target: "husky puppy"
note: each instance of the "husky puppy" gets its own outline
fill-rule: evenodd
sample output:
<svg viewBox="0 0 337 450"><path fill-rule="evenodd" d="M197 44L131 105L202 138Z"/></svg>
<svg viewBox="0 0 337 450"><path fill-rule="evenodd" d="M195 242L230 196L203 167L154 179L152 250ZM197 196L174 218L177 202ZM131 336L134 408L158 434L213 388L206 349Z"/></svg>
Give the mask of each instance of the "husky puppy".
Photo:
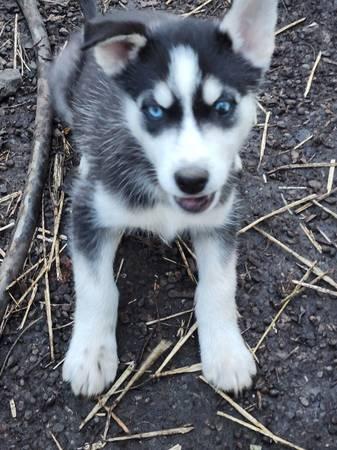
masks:
<svg viewBox="0 0 337 450"><path fill-rule="evenodd" d="M274 47L274 32L277 15L277 0L235 0L223 20L182 18L160 13L118 12L102 17L96 17L94 0L81 1L86 20L83 30L74 35L51 67L50 84L56 110L72 127L75 144L83 155L72 198L72 251L76 296L75 322L71 342L63 367L63 379L70 382L74 393L89 396L98 394L114 380L118 365L116 338L116 325L119 294L112 273L113 260L122 233L139 229L155 233L168 242L178 234L188 233L193 242L199 273L195 304L203 373L210 382L222 389L236 392L250 386L256 371L254 360L244 342L238 325L235 300L236 288L236 251L235 238L238 225L236 210L236 175L240 167L239 151L253 125L255 114L255 96L264 73L269 66Z"/></svg>

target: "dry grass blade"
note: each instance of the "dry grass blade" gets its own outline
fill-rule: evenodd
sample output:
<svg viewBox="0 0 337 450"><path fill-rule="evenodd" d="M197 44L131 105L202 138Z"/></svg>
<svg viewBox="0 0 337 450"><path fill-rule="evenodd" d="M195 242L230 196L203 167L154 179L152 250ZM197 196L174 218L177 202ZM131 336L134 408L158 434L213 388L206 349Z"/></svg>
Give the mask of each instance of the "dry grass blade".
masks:
<svg viewBox="0 0 337 450"><path fill-rule="evenodd" d="M192 282L196 284L196 279L193 274L187 259L179 240L176 240L176 244L178 248L180 254L187 271L188 275Z"/></svg>
<svg viewBox="0 0 337 450"><path fill-rule="evenodd" d="M50 434L58 450L63 450L63 449L59 442L53 433L50 430Z"/></svg>
<svg viewBox="0 0 337 450"><path fill-rule="evenodd" d="M271 116L271 112L269 110L266 114L264 126L261 143L260 150L260 156L259 161L258 168L260 167L264 156L266 146L268 129L269 121Z"/></svg>
<svg viewBox="0 0 337 450"><path fill-rule="evenodd" d="M318 196L318 197L314 200L319 201L323 200L329 197L336 192L337 192L337 188L333 188L330 192L327 192ZM314 205L314 203L312 202L310 202L303 205L296 209L296 214L298 214L302 212L310 207Z"/></svg>
<svg viewBox="0 0 337 450"><path fill-rule="evenodd" d="M171 342L162 339L159 343L152 351L148 356L139 369L129 381L126 386L121 393L113 403L111 409L115 409L125 395L134 384L155 362L171 345Z"/></svg>
<svg viewBox="0 0 337 450"><path fill-rule="evenodd" d="M306 258L302 256L271 235L258 227L254 227L254 229L271 241L287 252L293 256L306 266L311 267L314 263ZM318 267L316 265L313 269L313 272L318 276L322 276L322 279L333 287L337 289L337 283L329 276Z"/></svg>
<svg viewBox="0 0 337 450"><path fill-rule="evenodd" d="M18 329L20 330L23 329L24 326L26 322L31 306L32 305L36 295L38 289L38 285L35 285L33 289L29 300L27 306L24 316Z"/></svg>
<svg viewBox="0 0 337 450"><path fill-rule="evenodd" d="M175 445L169 449L167 450L182 450L182 446L179 444L177 444Z"/></svg>
<svg viewBox="0 0 337 450"><path fill-rule="evenodd" d="M275 36L276 36L302 23L306 20L306 17L304 17L302 18L297 20L281 28L275 32Z"/></svg>
<svg viewBox="0 0 337 450"><path fill-rule="evenodd" d="M300 169L321 168L329 168L333 170L337 165L337 164L334 159L329 163L322 162L320 163L314 163L296 164L292 164L280 166L273 169L266 173L270 174L274 173L278 171L289 170ZM330 192L332 188L333 187L331 187Z"/></svg>
<svg viewBox="0 0 337 450"><path fill-rule="evenodd" d="M330 168L328 176L327 187L327 192L329 193L332 191L334 178L335 170L335 169L337 165L335 158L330 161Z"/></svg>
<svg viewBox="0 0 337 450"><path fill-rule="evenodd" d="M14 48L13 65L13 69L16 69L17 67L17 57L18 39L18 14L15 14L14 27Z"/></svg>
<svg viewBox="0 0 337 450"><path fill-rule="evenodd" d="M165 359L161 365L157 370L154 375L156 378L160 374L166 365L170 362L173 357L180 349L192 335L196 330L197 329L197 325L198 324L194 323L185 336L184 336L178 341L169 354Z"/></svg>
<svg viewBox="0 0 337 450"><path fill-rule="evenodd" d="M330 295L334 297L337 297L337 291L333 291L325 288L319 287L321 286L316 286L312 284L303 282L303 281L292 280L292 282L298 286L315 290L324 294Z"/></svg>
<svg viewBox="0 0 337 450"><path fill-rule="evenodd" d="M35 264L34 264L21 274L7 286L7 290L14 286L16 284L24 278L32 271L38 267L44 260L42 256Z"/></svg>
<svg viewBox="0 0 337 450"><path fill-rule="evenodd" d="M130 434L130 431L126 425L114 412L109 409L111 408L107 408L108 412L109 413L111 417L126 434Z"/></svg>
<svg viewBox="0 0 337 450"><path fill-rule="evenodd" d="M337 213L322 205L316 200L314 200L313 203L320 208L330 215L336 219L337 219Z"/></svg>
<svg viewBox="0 0 337 450"><path fill-rule="evenodd" d="M199 12L206 6L214 0L207 0L200 5L190 11L181 15L184 17L189 17L189 16L197 14Z"/></svg>
<svg viewBox="0 0 337 450"><path fill-rule="evenodd" d="M322 249L321 245L317 242L313 233L307 226L302 223L300 223L300 226L304 233L307 237L310 242L315 248L319 253L322 253Z"/></svg>
<svg viewBox="0 0 337 450"><path fill-rule="evenodd" d="M10 405L10 409L12 418L16 418L17 416L16 406L15 401L14 399L10 399L9 403Z"/></svg>
<svg viewBox="0 0 337 450"><path fill-rule="evenodd" d="M213 390L225 400L238 412L244 417L251 423L255 426L264 431L268 432L268 430L247 411L243 408L229 396L227 394L211 385L203 376L198 377L205 383L210 386Z"/></svg>
<svg viewBox="0 0 337 450"><path fill-rule="evenodd" d="M163 436L167 436L179 434L186 434L194 430L194 426L183 426L181 427L173 428L169 429L150 432L138 433L133 435L116 437L114 438L109 438L105 441L109 443L113 442L117 442L137 439L145 439Z"/></svg>
<svg viewBox="0 0 337 450"><path fill-rule="evenodd" d="M18 192L14 192L10 194L8 194L6 195L1 198L0 199L0 204L5 203L8 201L11 201L17 198L17 197L21 197L22 193L22 191L16 191Z"/></svg>
<svg viewBox="0 0 337 450"><path fill-rule="evenodd" d="M195 260L196 260L196 256L195 254L182 238L179 237L179 240L181 243L186 249L190 255Z"/></svg>
<svg viewBox="0 0 337 450"><path fill-rule="evenodd" d="M220 411L219 412L218 410L217 415L228 419L245 427L251 430L264 435L268 437L276 443L279 443L285 446L292 448L296 450L305 450L305 449L294 444L284 439L279 437L273 433L268 430L266 431L260 428L242 420L236 418L230 415Z"/></svg>
<svg viewBox="0 0 337 450"><path fill-rule="evenodd" d="M44 197L43 195L42 204L42 226L43 248L43 253L45 272L44 276L45 282L44 296L45 298L45 305L48 331L49 341L50 355L51 361L54 361L54 356L53 333L52 316L51 309L51 305L49 283L49 269L47 261L46 243L45 230L45 222L44 201Z"/></svg>
<svg viewBox="0 0 337 450"><path fill-rule="evenodd" d="M115 421L117 425L121 428L124 433L129 434L130 434L130 431L124 422L112 411L110 407L104 407L104 408L107 414L106 417L106 422L102 436L105 441L110 427L111 419Z"/></svg>
<svg viewBox="0 0 337 450"><path fill-rule="evenodd" d="M158 375L154 374L153 376L159 378L168 376L172 376L182 374L198 372L202 370L202 368L201 363L197 363L190 366L186 366L159 373Z"/></svg>
<svg viewBox="0 0 337 450"><path fill-rule="evenodd" d="M300 148L306 143L312 139L314 135L311 135L309 136L303 140L298 144L294 147L294 150L296 150Z"/></svg>
<svg viewBox="0 0 337 450"><path fill-rule="evenodd" d="M264 332L256 345L252 351L253 354L255 355L267 336L274 327L291 300L301 293L302 293L304 289L301 289L300 286L296 286L292 292L281 301L282 306L281 307L273 319L270 324ZM306 281L312 272L316 263L316 261L307 271L302 278L301 281L302 282ZM319 281L320 277L318 277L315 282Z"/></svg>
<svg viewBox="0 0 337 450"><path fill-rule="evenodd" d="M283 213L289 211L290 208L293 208L297 206L317 198L317 194L312 194L303 198L288 204L265 215L257 219L251 223L244 227L238 231L238 234L242 234L249 230L249 229L253 228L260 223L270 218Z"/></svg>
<svg viewBox="0 0 337 450"><path fill-rule="evenodd" d="M166 321L192 312L194 311L194 309L190 309L188 310L182 311L178 313L173 314L162 318L153 320L146 322L147 327L148 326L153 325L157 323Z"/></svg>
<svg viewBox="0 0 337 450"><path fill-rule="evenodd" d="M107 402L110 398L119 388L130 375L133 371L135 367L135 363L133 361L125 370L108 391L99 399L97 403L92 409L86 417L80 424L79 429L80 430L94 417L101 408L105 406Z"/></svg>
<svg viewBox="0 0 337 450"><path fill-rule="evenodd" d="M309 76L304 95L304 97L305 99L308 95L311 89L312 84L317 68L322 56L322 51L319 51L313 67L311 72Z"/></svg>
<svg viewBox="0 0 337 450"><path fill-rule="evenodd" d="M42 316L39 317L39 318L33 321L23 330L22 330L13 343L8 352L4 360L0 370L0 379L2 375L7 363L8 359L18 342L26 331L27 331L34 325L39 321L41 320Z"/></svg>
<svg viewBox="0 0 337 450"><path fill-rule="evenodd" d="M243 408L229 396L227 394L211 385L205 378L201 376L200 379L208 385L240 414L246 419L247 419L249 423L233 418L237 421L242 425L247 425L247 427L266 436L267 436L275 442L288 446L297 450L305 450L279 437L266 428L266 427L247 411ZM223 415L226 413L218 412L218 415ZM233 416L228 416L231 418Z"/></svg>
<svg viewBox="0 0 337 450"><path fill-rule="evenodd" d="M0 232L13 228L15 226L15 222L10 222L10 223L0 228Z"/></svg>
<svg viewBox="0 0 337 450"><path fill-rule="evenodd" d="M27 290L25 291L17 302L19 304L24 300L34 287L35 286L37 285L44 275L47 270L49 270L48 267L43 266L36 278L32 282ZM61 248L60 253L66 248L67 244L66 244ZM55 261L55 257L54 257L51 262ZM7 289L13 284L11 283L12 284L8 286Z"/></svg>

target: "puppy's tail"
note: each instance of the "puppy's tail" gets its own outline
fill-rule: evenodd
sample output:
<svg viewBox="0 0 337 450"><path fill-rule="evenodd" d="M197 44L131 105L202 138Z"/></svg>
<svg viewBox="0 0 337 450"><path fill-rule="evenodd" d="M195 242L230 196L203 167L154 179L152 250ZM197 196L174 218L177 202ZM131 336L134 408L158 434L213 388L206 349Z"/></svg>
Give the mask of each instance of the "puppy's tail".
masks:
<svg viewBox="0 0 337 450"><path fill-rule="evenodd" d="M84 16L85 20L89 20L93 18L97 15L97 7L96 0L80 0L80 4L82 12Z"/></svg>

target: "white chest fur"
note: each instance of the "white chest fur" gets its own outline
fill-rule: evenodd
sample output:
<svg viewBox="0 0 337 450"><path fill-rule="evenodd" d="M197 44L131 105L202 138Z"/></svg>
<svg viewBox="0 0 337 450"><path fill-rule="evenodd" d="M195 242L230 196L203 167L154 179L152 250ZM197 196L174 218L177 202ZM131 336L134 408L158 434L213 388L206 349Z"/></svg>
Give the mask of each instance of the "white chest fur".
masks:
<svg viewBox="0 0 337 450"><path fill-rule="evenodd" d="M211 209L199 214L190 214L170 204L159 204L152 208L144 209L130 209L115 195L109 193L101 186L97 186L93 201L99 226L124 229L140 229L160 235L165 240L170 241L178 234L191 229L200 230L212 227L220 227L227 223L229 215L235 200L235 193L233 192L224 205L219 205Z"/></svg>

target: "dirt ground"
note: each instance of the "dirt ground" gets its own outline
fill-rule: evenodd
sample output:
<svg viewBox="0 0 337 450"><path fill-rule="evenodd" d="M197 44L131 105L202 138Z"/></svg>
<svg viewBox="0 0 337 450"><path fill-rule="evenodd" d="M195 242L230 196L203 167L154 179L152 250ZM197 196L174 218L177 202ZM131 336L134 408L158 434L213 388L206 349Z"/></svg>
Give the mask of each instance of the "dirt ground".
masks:
<svg viewBox="0 0 337 450"><path fill-rule="evenodd" d="M242 154L244 169L241 181L243 226L276 209L314 193L319 196L331 188L330 195L316 203L303 203L307 209L292 208L260 223L259 227L266 235L252 228L240 234L238 307L241 315L240 324L247 342L256 352L259 369L253 388L234 400L276 435L305 450L337 449L337 193L337 170L315 165L337 159L336 90L337 43L336 24L337 4L335 0L314 1L284 0L280 2L279 29L300 19L304 20L278 34L274 60L259 97L262 108L271 113L267 127L265 112L259 108L258 121ZM54 360L51 359L45 304L45 277L40 280L37 291L22 298L42 268L43 238L38 229L23 271L39 263L11 289L12 300L0 330L0 450L96 449L105 429L107 438L127 435L113 417L106 431L107 412L104 408L79 432L79 425L97 401L75 398L61 377L61 364L70 338L74 301L70 259L66 247L60 254L60 272L58 276L54 265L48 275L51 302ZM132 434L189 426L194 428L187 433L107 443L105 448L127 449L184 450L228 449L259 450L287 448L280 444L216 413L220 411L247 422L227 401L200 380L200 372L151 377L169 352L165 352L146 372L113 411ZM116 262L121 298L118 333L120 364L119 376L133 360L139 368L153 348L163 339L170 340L173 347L195 322L191 312L195 287L177 244L167 246L157 240L136 236L124 238ZM13 67L14 14L18 14L19 43L24 61L23 76L16 94L4 100L0 111L0 262L6 252L20 197L15 193L23 189L29 160L35 113L36 62L30 36L23 17L14 0L6 0L0 4L0 69ZM62 188L66 193L58 242L60 251L66 243L71 178L78 159L71 146L71 135L55 122L50 174L45 190L44 207L47 233L46 252L50 252L54 223L51 190L55 157L65 176ZM54 52L64 43L68 35L82 22L76 0L40 0L40 7ZM330 277L327 282L310 273L306 281L331 292L305 288L291 299L275 324L256 350L258 342L284 304L283 299L295 290L294 280L300 280L309 268L296 254L313 262ZM168 363L164 371L193 365L199 362L197 337L195 332ZM203 2L121 0L118 7L170 8L178 13L189 12ZM202 15L222 15L226 2L214 0L200 10ZM307 82L320 50L321 55L308 96L303 98ZM190 274L195 271L195 263L187 248L182 245ZM266 136L265 153L258 168L264 129ZM272 241L270 235L284 244L286 248ZM117 395L113 395L106 405L110 407ZM177 313L183 313L173 318L157 321Z"/></svg>

